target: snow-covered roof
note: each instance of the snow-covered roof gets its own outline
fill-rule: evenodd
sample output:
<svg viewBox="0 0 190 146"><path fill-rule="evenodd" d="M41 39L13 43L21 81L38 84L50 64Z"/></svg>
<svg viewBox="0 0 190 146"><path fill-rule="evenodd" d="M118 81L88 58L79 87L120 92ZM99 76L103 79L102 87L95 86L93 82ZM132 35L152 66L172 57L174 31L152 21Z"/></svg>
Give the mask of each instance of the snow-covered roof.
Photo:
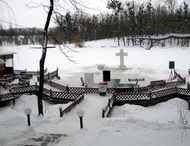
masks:
<svg viewBox="0 0 190 146"><path fill-rule="evenodd" d="M16 54L16 52L0 52L0 56L11 55Z"/></svg>

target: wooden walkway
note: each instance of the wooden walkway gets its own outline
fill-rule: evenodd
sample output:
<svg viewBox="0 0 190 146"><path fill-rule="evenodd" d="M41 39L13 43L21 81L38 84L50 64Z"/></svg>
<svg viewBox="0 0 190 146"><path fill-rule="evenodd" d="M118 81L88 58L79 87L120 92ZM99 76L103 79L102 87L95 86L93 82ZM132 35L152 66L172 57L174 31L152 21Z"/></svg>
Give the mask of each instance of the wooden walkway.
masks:
<svg viewBox="0 0 190 146"><path fill-rule="evenodd" d="M108 100L108 103L104 109L103 107L102 113L102 117L107 117L109 114L113 106L114 107L116 105L122 105L127 103L132 104L140 105L145 106L151 106L159 103L164 102L177 97L187 101L189 105L189 110L190 108L190 86L189 82L187 85L187 89L178 87L176 86L185 85L186 81L186 79L181 77L175 70L174 72L175 76L177 79L177 81L164 83L163 81L161 82L160 81L158 82L156 81L149 85L145 87L137 88L132 91L126 92L118 92L114 93L112 97ZM156 84L158 83L162 83L163 84Z"/></svg>
<svg viewBox="0 0 190 146"><path fill-rule="evenodd" d="M144 106L152 106L159 103L164 102L177 97L187 101L189 105L189 110L190 108L190 89L181 88L177 87L172 87L170 88L166 88L151 92L134 92L120 93L116 93L108 100L108 104L107 105L102 111L102 117L104 117L108 116L113 106L118 105L123 105L127 103L130 104L132 104Z"/></svg>
<svg viewBox="0 0 190 146"><path fill-rule="evenodd" d="M177 79L177 81L170 82L166 82L162 80L158 81L152 81L150 85L144 87L130 88L108 88L107 93L114 95L108 100L108 104L106 106L102 111L102 117L106 117L114 105L122 105L127 103L131 104L135 104L145 106L151 106L161 102L163 102L173 98L178 97L185 100L190 104L190 86L188 83L187 89L178 87L176 86L185 85L186 81L184 77L183 79L177 72L174 72ZM43 89L44 99L48 100L54 103L66 103L72 101L73 103L67 108L63 110L60 110L60 116L68 112L84 99L84 94L88 93L92 93L99 94L99 88L74 87L70 87L61 85L57 83L51 81L51 79L58 76L58 70L55 71L47 74L46 77L47 78L46 83L59 90L60 91L56 91L50 90L45 88ZM39 89L38 85L29 85L29 82L22 82L18 84L9 84L3 87L9 88L10 93L0 95L0 103L2 102L14 100L16 99L16 95L28 93L33 94L37 94ZM9 78L13 78L10 75Z"/></svg>

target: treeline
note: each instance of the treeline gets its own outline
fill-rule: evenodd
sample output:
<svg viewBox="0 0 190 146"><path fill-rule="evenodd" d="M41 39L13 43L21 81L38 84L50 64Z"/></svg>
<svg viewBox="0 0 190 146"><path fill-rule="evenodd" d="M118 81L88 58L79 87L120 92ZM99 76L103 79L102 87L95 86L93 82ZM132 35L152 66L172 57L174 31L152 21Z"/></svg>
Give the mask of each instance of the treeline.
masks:
<svg viewBox="0 0 190 146"><path fill-rule="evenodd" d="M7 44L26 45L27 44L41 44L42 42L43 37L42 36L42 30L37 28L12 28L11 25L9 29L2 29L4 28L0 27L0 45Z"/></svg>
<svg viewBox="0 0 190 146"><path fill-rule="evenodd" d="M64 16L59 13L55 13L54 20L56 24L56 27L51 28L49 35L49 42L54 44L69 43L79 43L79 47L83 44L79 42L102 39L115 37L118 38L118 45L120 45L121 39L124 45L129 45L130 42L133 45L141 45L146 42L147 43L152 43L151 36L158 37L173 33L182 34L190 34L190 12L188 4L184 2L180 5L176 5L175 0L166 0L165 5L161 5L154 6L150 1L146 3L140 4L136 4L134 1L130 2L122 3L118 0L110 0L108 4L108 8L113 10L113 13L102 14L96 15L89 15L82 13L74 13L67 12ZM30 29L15 29L4 30L0 29L0 36L7 37L7 36L11 37L13 36L17 37L21 35L26 39L25 43L41 43L42 39L41 30L34 28ZM178 44L180 45L180 41L184 44L189 44L189 37L183 38L182 41L178 38L175 37L175 41L177 39ZM157 43L161 40L158 39ZM144 38L149 38L149 40ZM166 42L162 43L162 45Z"/></svg>
<svg viewBox="0 0 190 146"><path fill-rule="evenodd" d="M103 14L90 16L82 13L78 13L72 14L68 12L65 16L57 16L56 21L57 26L52 30L54 34L56 41L61 42L72 42L79 38L85 40L85 41L116 37L119 39L124 41L125 46L128 42L129 38L134 45L136 41L137 42L136 38L138 39L143 36L161 36L172 33L186 33L190 33L190 27L189 29L190 21L190 14L188 5L184 2L180 5L175 5L175 0L167 0L165 5L161 5L153 6L151 2L146 3L139 5L134 2L129 2L124 4L119 1L115 0L111 0L108 4L108 8L113 10L113 14ZM140 45L141 43L143 39L140 39ZM119 46L119 40L118 43Z"/></svg>

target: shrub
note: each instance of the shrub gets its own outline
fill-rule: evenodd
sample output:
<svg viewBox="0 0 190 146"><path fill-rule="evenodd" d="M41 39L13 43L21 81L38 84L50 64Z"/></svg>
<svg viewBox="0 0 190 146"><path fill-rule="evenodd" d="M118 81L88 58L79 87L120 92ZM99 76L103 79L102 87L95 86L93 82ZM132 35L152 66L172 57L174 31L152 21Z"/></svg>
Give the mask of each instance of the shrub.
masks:
<svg viewBox="0 0 190 146"><path fill-rule="evenodd" d="M77 36L73 37L73 43L74 43L76 47L84 47L84 42L81 36L79 35L75 35Z"/></svg>

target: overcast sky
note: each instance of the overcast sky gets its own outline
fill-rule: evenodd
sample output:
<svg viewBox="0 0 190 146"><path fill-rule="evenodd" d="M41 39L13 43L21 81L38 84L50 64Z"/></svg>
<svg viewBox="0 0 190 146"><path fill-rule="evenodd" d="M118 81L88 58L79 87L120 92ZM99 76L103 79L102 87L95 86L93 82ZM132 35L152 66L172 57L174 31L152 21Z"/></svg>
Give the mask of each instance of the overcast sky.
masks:
<svg viewBox="0 0 190 146"><path fill-rule="evenodd" d="M6 27L10 25L5 23L8 22L15 23L17 24L26 27L34 27L43 28L46 20L47 14L44 9L43 7L31 8L27 7L27 5L32 6L36 6L36 4L45 4L49 5L49 0L2 0L5 2L11 7L11 9L4 3L0 0L0 24ZM81 2L83 5L96 9L106 11L106 8L107 0L76 0L77 2ZM84 9L84 7L83 6L84 11L92 13L98 13L102 11L97 11L88 9ZM74 8L68 7L67 6L67 10L72 11L73 9ZM55 25L54 24L53 20L52 22L51 20L51 26ZM63 0L53 0L56 1L65 1ZM63 4L61 5L65 7L66 4ZM7 22L2 22L5 21ZM65 0L67 1L69 0Z"/></svg>

